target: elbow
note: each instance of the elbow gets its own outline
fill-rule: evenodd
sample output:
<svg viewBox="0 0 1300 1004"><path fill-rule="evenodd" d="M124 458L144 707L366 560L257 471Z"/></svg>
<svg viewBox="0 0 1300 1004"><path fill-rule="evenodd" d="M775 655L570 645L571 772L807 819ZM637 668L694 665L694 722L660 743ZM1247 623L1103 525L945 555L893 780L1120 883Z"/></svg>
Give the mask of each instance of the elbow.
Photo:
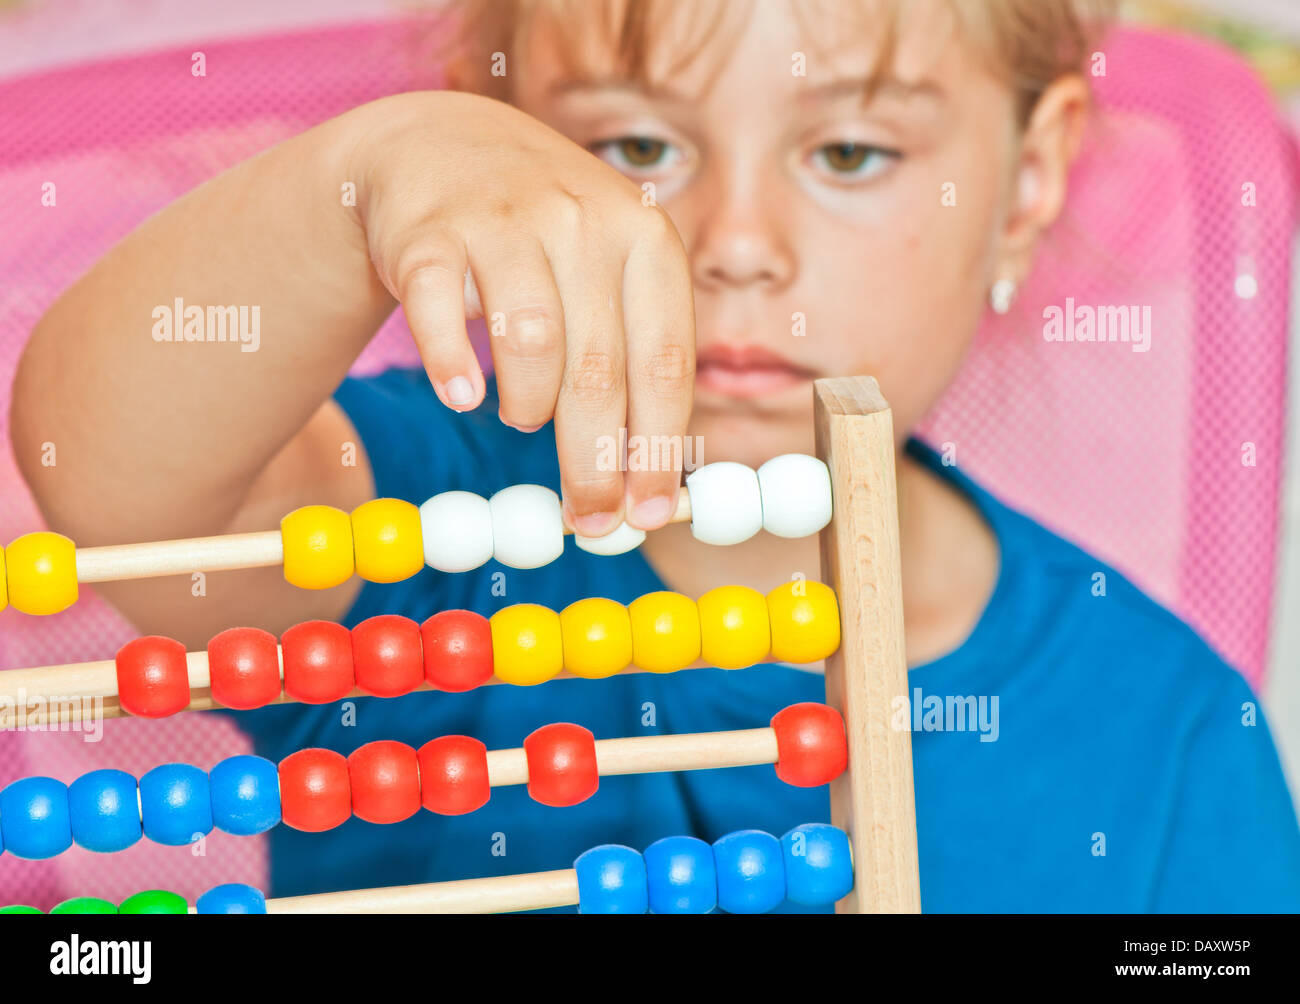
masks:
<svg viewBox="0 0 1300 1004"><path fill-rule="evenodd" d="M58 398L44 364L46 338L43 321L36 326L19 358L14 374L9 402L8 427L9 444L15 467L27 486L41 513L49 521L52 514L48 511L46 493L51 477L42 476L53 473L58 463L58 437L53 428L55 417L51 402Z"/></svg>

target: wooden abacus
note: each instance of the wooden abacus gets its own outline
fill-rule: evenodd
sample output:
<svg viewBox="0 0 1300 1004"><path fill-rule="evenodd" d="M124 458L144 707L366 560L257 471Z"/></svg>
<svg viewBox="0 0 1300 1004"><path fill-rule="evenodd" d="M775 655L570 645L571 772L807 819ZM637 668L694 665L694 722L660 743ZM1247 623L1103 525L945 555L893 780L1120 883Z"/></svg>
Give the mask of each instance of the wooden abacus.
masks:
<svg viewBox="0 0 1300 1004"><path fill-rule="evenodd" d="M283 805L284 821L307 831L336 825L352 813L377 822L396 822L423 807L447 812L473 811L495 784L528 784L535 798L551 805L575 804L595 791L596 778L615 774L773 763L784 781L805 786L830 782L832 827L809 823L786 834L821 847L818 868L851 870L852 890L838 899L838 912L919 912L920 904L909 731L891 727L891 711L897 698L907 700L892 415L872 378L820 379L815 385L816 454L828 471L833 507L819 535L823 578L807 599L769 596L801 605L789 625L756 613L769 644L702 663L738 669L771 655L777 661L825 662L826 705L794 705L775 716L770 727L729 733L594 740L581 727L561 723L535 731L521 749L486 752L465 736L431 740L418 753L396 743L370 743L352 756L380 762L388 774L414 777L401 791L347 788L347 763L338 753L307 749L275 765L262 788L274 788L274 819L251 820L247 806L221 806L229 832L260 833L282 817L280 789L288 772L316 778L343 770L343 803L306 810ZM221 706L243 708L299 698L319 703L356 693L391 697L421 689L464 690L490 681L529 685L568 672L582 677L653 668L658 671L702 664L697 656L665 668L632 663L563 666L538 654L546 646L533 642L513 650L513 663L491 648L499 632L477 615L446 611L419 627L401 617L367 629L382 633L385 650L417 654L404 660L387 655L363 674L359 662L326 690L307 693L296 682L304 644L324 653L339 625L301 626L310 630L277 647L274 637L240 628L226 641L238 650L229 665L261 669L212 680L207 652L186 653L177 641L142 639L124 646L116 660L0 673L0 705L43 725L66 720L74 714L56 695L75 694L102 699L104 718L130 713L151 717ZM219 887L200 900L198 912L502 912L579 904L585 912L620 912L645 902L646 863L638 852L608 845L582 855L571 870L267 900L248 887ZM9 551L22 557L23 603L26 612L57 612L76 600L76 583L285 564L292 560L282 531L78 550L57 534ZM64 850L74 840L73 823L48 824L50 804L64 812L73 789L42 777L16 782L0 794L0 837L8 814L18 819L7 834L32 857ZM755 850L751 830L725 837L706 863L722 881L725 857L738 850L773 856L792 897L832 888L812 864L782 864L775 837ZM141 893L121 905L121 912L196 911L173 893ZM472 797L462 789L422 790L422 771L478 771ZM195 808L212 828L216 791L204 775ZM170 764L154 783L191 783L198 768ZM74 899L61 912L115 912L102 900ZM553 648L559 651L559 614L525 604L548 632L555 617ZM433 657L451 645L461 653L454 678ZM813 637L794 624L800 617L810 623L818 603L830 603ZM142 826L153 840L167 840L163 819L152 833L143 807L129 844ZM564 772L541 767L552 747L563 749ZM688 489L682 490L674 522L693 518ZM76 841L95 850L121 849L99 838ZM133 792L111 792L135 815ZM412 658L428 668L427 680L411 676ZM187 834L193 821L183 818L175 829ZM148 773L136 793L142 807Z"/></svg>

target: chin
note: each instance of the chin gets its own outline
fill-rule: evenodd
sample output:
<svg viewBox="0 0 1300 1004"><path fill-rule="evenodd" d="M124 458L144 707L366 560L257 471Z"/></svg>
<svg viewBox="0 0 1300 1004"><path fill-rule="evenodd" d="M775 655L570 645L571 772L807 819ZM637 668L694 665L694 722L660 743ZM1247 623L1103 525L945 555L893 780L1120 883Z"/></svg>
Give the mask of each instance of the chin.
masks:
<svg viewBox="0 0 1300 1004"><path fill-rule="evenodd" d="M700 465L724 460L738 462L756 468L772 457L787 453L812 453L814 448L812 422L811 389L801 408L780 411L760 412L745 408L717 409L697 401L690 427L690 435L697 437L695 459Z"/></svg>

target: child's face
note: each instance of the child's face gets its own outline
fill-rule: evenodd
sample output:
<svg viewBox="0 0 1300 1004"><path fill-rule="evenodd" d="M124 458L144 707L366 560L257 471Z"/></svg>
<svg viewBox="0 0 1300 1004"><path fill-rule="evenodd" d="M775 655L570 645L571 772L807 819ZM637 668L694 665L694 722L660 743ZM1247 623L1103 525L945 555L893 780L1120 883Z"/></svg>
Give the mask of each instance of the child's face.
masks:
<svg viewBox="0 0 1300 1004"><path fill-rule="evenodd" d="M989 72L956 33L942 3L927 6L901 24L893 70L868 104L862 98L878 49L859 12L850 22L846 3L835 18L784 2L730 5L721 23L693 58L671 21L657 30L651 50L654 84L618 80L611 55L577 25L532 24L515 81L514 102L653 190L676 224L691 256L695 282L699 362L692 434L703 436L704 460L734 459L755 463L777 453L810 448L810 379L867 372L880 380L900 435L918 421L955 373L984 307L997 265L998 242L1010 194L1017 134L1012 91ZM576 48L587 71L576 79L563 56Z"/></svg>

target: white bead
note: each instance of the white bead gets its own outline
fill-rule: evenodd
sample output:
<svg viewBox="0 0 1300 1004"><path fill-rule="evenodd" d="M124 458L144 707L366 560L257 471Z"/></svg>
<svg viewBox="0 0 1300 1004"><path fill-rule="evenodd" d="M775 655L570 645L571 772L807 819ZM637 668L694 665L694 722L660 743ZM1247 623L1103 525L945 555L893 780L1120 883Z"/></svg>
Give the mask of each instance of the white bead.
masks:
<svg viewBox="0 0 1300 1004"><path fill-rule="evenodd" d="M463 491L451 491L432 496L419 507L425 562L431 567L443 572L460 573L479 567L494 556L494 539L491 513L488 500L476 494Z"/></svg>
<svg viewBox="0 0 1300 1004"><path fill-rule="evenodd" d="M541 567L559 558L563 551L564 529L559 496L550 489L540 485L522 484L508 487L494 494L489 501L494 539L494 555L497 561L510 567L524 569Z"/></svg>
<svg viewBox="0 0 1300 1004"><path fill-rule="evenodd" d="M787 539L814 535L830 522L832 511L831 479L827 466L818 458L802 454L787 454L770 459L758 469L757 475L761 491L764 528L770 533Z"/></svg>
<svg viewBox="0 0 1300 1004"><path fill-rule="evenodd" d="M591 538L575 534L575 543L580 549L596 555L611 556L625 553L639 547L646 537L645 531L632 527L623 521L617 528L606 535L598 538Z"/></svg>
<svg viewBox="0 0 1300 1004"><path fill-rule="evenodd" d="M689 475L686 480L691 506L691 530L696 539L709 544L722 545L736 544L748 539L761 530L763 513L759 483L754 469L735 462L718 462L703 466Z"/></svg>

